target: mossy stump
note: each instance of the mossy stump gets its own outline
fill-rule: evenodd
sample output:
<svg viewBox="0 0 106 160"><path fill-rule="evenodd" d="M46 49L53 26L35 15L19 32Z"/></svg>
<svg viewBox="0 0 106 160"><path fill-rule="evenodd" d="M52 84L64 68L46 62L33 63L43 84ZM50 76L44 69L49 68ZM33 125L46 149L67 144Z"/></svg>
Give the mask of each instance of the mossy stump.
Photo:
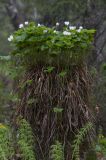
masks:
<svg viewBox="0 0 106 160"><path fill-rule="evenodd" d="M15 47L12 53L12 57L15 62L16 67L19 66L23 66L25 70L25 74L20 78L21 82L19 89L19 95L20 101L17 108L17 115L22 117L29 121L32 127L35 137L35 143L34 141L36 156L37 160L51 160L50 155L50 146L53 145L56 140L62 143L64 150L65 160L71 160L72 152L72 142L76 133L78 133L78 130L86 124L86 123L91 122L93 117L90 110L89 96L90 86L90 77L86 66L84 63L87 55L93 39L94 30L89 30L81 28L71 27L72 29L68 26L64 26L63 30L59 31L56 31L57 27L49 28L43 25L37 26L33 23L30 24L22 28L15 32L12 38ZM86 145L91 140L93 132L87 134L86 141Z"/></svg>

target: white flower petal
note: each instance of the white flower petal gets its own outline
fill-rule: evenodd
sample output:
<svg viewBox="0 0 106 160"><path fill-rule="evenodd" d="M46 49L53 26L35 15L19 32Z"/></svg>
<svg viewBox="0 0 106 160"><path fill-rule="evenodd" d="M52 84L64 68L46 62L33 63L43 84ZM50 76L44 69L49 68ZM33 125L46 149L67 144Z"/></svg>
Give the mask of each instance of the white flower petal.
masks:
<svg viewBox="0 0 106 160"><path fill-rule="evenodd" d="M13 39L13 35L10 35L10 37L8 37L8 41L10 41L10 43Z"/></svg>
<svg viewBox="0 0 106 160"><path fill-rule="evenodd" d="M59 23L57 21L56 26L59 26Z"/></svg>
<svg viewBox="0 0 106 160"><path fill-rule="evenodd" d="M38 23L38 27L40 27L42 25Z"/></svg>
<svg viewBox="0 0 106 160"><path fill-rule="evenodd" d="M69 26L70 31L71 30L75 30L76 28L76 26Z"/></svg>
<svg viewBox="0 0 106 160"><path fill-rule="evenodd" d="M13 35L10 35L10 39L13 40Z"/></svg>
<svg viewBox="0 0 106 160"><path fill-rule="evenodd" d="M81 27L80 25L79 29L83 29L82 25Z"/></svg>
<svg viewBox="0 0 106 160"><path fill-rule="evenodd" d="M20 23L19 28L23 28L24 26L25 25L21 24Z"/></svg>
<svg viewBox="0 0 106 160"><path fill-rule="evenodd" d="M65 31L64 30L63 35L71 35L71 33L67 31Z"/></svg>
<svg viewBox="0 0 106 160"><path fill-rule="evenodd" d="M10 43L11 40L9 36L8 40Z"/></svg>
<svg viewBox="0 0 106 160"><path fill-rule="evenodd" d="M68 26L69 25L69 21L67 21L65 22L63 23Z"/></svg>
<svg viewBox="0 0 106 160"><path fill-rule="evenodd" d="M26 20L25 25L28 25L28 21L27 22Z"/></svg>
<svg viewBox="0 0 106 160"><path fill-rule="evenodd" d="M60 32L55 30L54 29L54 33L58 34Z"/></svg>
<svg viewBox="0 0 106 160"><path fill-rule="evenodd" d="M77 32L81 32L81 31L80 27L77 31Z"/></svg>

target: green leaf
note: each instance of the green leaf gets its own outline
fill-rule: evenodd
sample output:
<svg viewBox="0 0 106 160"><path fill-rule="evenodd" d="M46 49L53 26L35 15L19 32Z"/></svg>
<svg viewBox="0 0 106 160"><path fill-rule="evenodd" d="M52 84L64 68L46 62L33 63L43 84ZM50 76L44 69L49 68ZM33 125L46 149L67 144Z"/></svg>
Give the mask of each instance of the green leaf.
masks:
<svg viewBox="0 0 106 160"><path fill-rule="evenodd" d="M61 77L65 77L67 73L66 71L63 71L59 73L60 78Z"/></svg>
<svg viewBox="0 0 106 160"><path fill-rule="evenodd" d="M32 80L28 80L27 79L26 84L32 84Z"/></svg>
<svg viewBox="0 0 106 160"><path fill-rule="evenodd" d="M28 34L24 33L21 35L16 37L15 39L17 42L21 42L25 40L27 36L27 35Z"/></svg>
<svg viewBox="0 0 106 160"><path fill-rule="evenodd" d="M53 111L56 113L61 113L63 110L63 108L59 108L55 107L54 109L53 107Z"/></svg>
<svg viewBox="0 0 106 160"><path fill-rule="evenodd" d="M95 149L97 153L98 152L101 152L102 151L102 147L101 149L100 145L96 145Z"/></svg>
<svg viewBox="0 0 106 160"><path fill-rule="evenodd" d="M48 67L44 70L44 72L49 73L51 73L54 69L55 67L50 66Z"/></svg>

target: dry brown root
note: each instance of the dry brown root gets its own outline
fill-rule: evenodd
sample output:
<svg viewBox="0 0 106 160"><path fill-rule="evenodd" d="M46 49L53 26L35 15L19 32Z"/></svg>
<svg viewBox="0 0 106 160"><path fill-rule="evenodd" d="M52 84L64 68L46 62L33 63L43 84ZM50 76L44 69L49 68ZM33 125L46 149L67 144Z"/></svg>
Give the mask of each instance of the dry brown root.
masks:
<svg viewBox="0 0 106 160"><path fill-rule="evenodd" d="M29 121L33 129L35 135L36 143L36 148L37 160L50 159L49 154L51 143L52 145L56 139L63 143L65 155L65 160L71 160L71 147L73 138L76 132L89 121L92 121L93 117L90 111L89 97L90 81L89 75L86 67L75 67L63 77L59 76L61 69L55 69L50 73L45 73L43 67L37 67L35 69L28 71L23 79L22 84L26 84L20 94L21 101L17 109L17 114L22 116ZM54 112L54 108L63 108L62 112ZM92 137L92 133L91 132L87 137L89 142ZM32 83L25 83L29 81L30 79Z"/></svg>

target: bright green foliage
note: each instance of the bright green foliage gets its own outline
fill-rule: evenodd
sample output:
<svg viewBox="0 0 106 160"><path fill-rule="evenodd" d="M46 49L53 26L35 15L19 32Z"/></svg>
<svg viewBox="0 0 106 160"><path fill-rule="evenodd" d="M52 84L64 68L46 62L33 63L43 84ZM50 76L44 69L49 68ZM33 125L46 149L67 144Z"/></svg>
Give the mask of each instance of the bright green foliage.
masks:
<svg viewBox="0 0 106 160"><path fill-rule="evenodd" d="M20 119L20 124L18 132L19 132L18 143L22 158L22 160L36 160L34 150L34 139L33 135L32 130L29 124L26 120L22 119L21 121Z"/></svg>
<svg viewBox="0 0 106 160"><path fill-rule="evenodd" d="M41 64L52 65L54 66L58 64L65 65L65 66L74 65L82 61L85 57L87 50L90 48L93 37L95 30L79 29L73 28L75 29L70 29L69 26L64 26L62 31L56 31L56 27L50 28L47 27L42 25L43 26L38 26L33 23L30 23L30 24L20 29L14 33L12 42L14 45L14 50L12 54L13 55L14 55L18 58L18 62L20 61L23 65L28 66L33 66L37 64Z"/></svg>
<svg viewBox="0 0 106 160"><path fill-rule="evenodd" d="M103 154L105 157L106 159L106 138L101 138L103 139L99 140L99 143L101 147L101 150Z"/></svg>
<svg viewBox="0 0 106 160"><path fill-rule="evenodd" d="M99 134L98 141L98 143L97 143L95 148L96 152L99 152L105 156L106 159L106 137L105 137L101 134Z"/></svg>
<svg viewBox="0 0 106 160"><path fill-rule="evenodd" d="M17 140L19 148L20 153L22 160L36 160L34 150L34 139L33 134L31 128L29 124L26 120L23 119L19 121L19 125L18 134L19 135ZM4 124L0 124L0 160L5 160L12 159L12 158L14 155L14 148L12 142L11 132L8 127L3 125Z"/></svg>
<svg viewBox="0 0 106 160"><path fill-rule="evenodd" d="M93 126L92 123L88 122L90 123L87 123L84 127L80 129L79 133L75 136L75 139L73 143L73 147L72 160L79 160L80 158L80 146L82 142L83 142L85 137L90 130L91 130Z"/></svg>
<svg viewBox="0 0 106 160"><path fill-rule="evenodd" d="M7 160L12 158L13 154L13 150L12 146L11 139L10 131L8 127L3 125L4 124L0 124L0 160Z"/></svg>
<svg viewBox="0 0 106 160"><path fill-rule="evenodd" d="M61 77L65 77L67 74L67 72L65 71L63 71L59 73L60 78Z"/></svg>
<svg viewBox="0 0 106 160"><path fill-rule="evenodd" d="M58 141L56 141L54 145L51 146L51 153L50 151L51 155L51 159L54 160L64 160L64 153L62 144Z"/></svg>
<svg viewBox="0 0 106 160"><path fill-rule="evenodd" d="M48 67L44 70L44 72L49 73L51 73L54 69L54 67L50 66Z"/></svg>
<svg viewBox="0 0 106 160"><path fill-rule="evenodd" d="M54 107L53 111L56 113L61 113L63 110L63 108L55 107Z"/></svg>

